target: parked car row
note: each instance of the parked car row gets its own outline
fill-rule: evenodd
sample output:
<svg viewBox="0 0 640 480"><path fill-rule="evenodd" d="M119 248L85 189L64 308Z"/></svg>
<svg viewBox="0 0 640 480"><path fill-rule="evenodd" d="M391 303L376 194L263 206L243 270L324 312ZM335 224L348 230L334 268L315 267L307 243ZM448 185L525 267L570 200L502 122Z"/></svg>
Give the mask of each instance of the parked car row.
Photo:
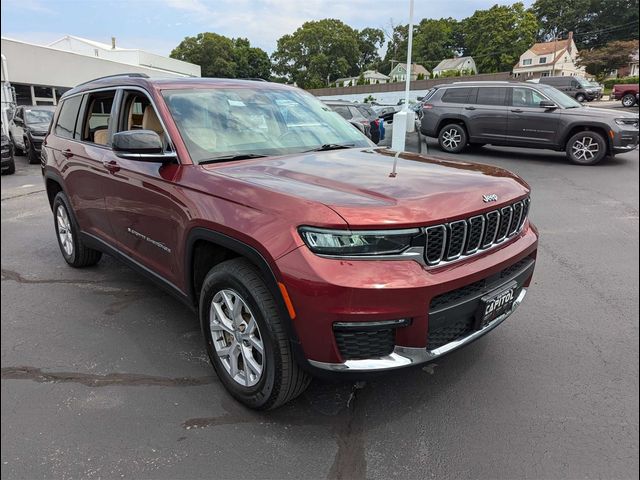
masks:
<svg viewBox="0 0 640 480"><path fill-rule="evenodd" d="M423 100L422 110L419 115L422 134L437 138L442 149L451 153L459 153L468 146L480 147L487 144L556 150L566 152L568 158L574 163L582 165L595 165L607 156L636 149L638 142L638 114L613 110L586 107L553 87L544 83L512 82L458 82L433 88Z"/></svg>
<svg viewBox="0 0 640 480"><path fill-rule="evenodd" d="M36 164L40 162L40 156L42 144L48 130L56 108L52 106L19 106L14 113L9 124L9 136L15 153L27 156L29 163Z"/></svg>
<svg viewBox="0 0 640 480"><path fill-rule="evenodd" d="M327 100L323 102L332 110L337 113L377 144L384 139L384 130L383 121L375 111L368 105L364 103L359 103L337 100Z"/></svg>

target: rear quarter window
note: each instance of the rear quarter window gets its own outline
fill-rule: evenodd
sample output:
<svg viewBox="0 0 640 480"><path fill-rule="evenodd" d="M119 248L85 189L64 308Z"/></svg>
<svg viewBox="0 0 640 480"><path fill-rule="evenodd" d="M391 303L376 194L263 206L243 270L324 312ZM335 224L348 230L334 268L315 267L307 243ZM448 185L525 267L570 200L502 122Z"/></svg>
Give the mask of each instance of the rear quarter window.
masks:
<svg viewBox="0 0 640 480"><path fill-rule="evenodd" d="M75 127L82 98L82 96L78 95L64 100L60 108L60 113L58 116L54 131L57 136L65 138L74 138Z"/></svg>
<svg viewBox="0 0 640 480"><path fill-rule="evenodd" d="M449 103L467 103L472 88L450 88L445 91L442 97L442 102Z"/></svg>

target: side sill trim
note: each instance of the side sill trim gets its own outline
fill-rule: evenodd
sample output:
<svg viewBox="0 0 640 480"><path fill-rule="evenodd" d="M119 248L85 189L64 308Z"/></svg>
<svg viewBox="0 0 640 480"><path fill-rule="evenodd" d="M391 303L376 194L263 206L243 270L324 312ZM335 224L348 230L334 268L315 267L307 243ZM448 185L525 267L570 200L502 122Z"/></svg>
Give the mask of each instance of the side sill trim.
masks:
<svg viewBox="0 0 640 480"><path fill-rule="evenodd" d="M187 296L175 285L124 253L108 244L96 236L85 232L80 232L81 237L87 244L96 249L114 257L121 261L137 272L141 274L152 281L157 285L173 295L188 306L194 311L196 308Z"/></svg>

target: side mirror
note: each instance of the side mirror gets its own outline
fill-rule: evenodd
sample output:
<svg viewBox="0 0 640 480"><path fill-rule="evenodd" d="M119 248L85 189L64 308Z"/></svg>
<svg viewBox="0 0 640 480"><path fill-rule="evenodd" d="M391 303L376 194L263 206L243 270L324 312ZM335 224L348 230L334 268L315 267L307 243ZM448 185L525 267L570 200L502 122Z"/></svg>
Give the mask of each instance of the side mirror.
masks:
<svg viewBox="0 0 640 480"><path fill-rule="evenodd" d="M172 152L165 152L161 138L156 132L149 130L130 130L113 134L112 147L117 156L125 159L149 162L171 163L176 161L176 154Z"/></svg>
<svg viewBox="0 0 640 480"><path fill-rule="evenodd" d="M552 101L544 100L539 103L540 108L547 109L557 109L558 107L558 105Z"/></svg>

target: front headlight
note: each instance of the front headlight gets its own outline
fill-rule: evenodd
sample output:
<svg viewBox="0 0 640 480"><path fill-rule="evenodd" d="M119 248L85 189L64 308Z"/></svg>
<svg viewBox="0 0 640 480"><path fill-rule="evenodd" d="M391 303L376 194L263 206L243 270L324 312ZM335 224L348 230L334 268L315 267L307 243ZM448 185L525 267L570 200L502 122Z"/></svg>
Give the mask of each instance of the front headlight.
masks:
<svg viewBox="0 0 640 480"><path fill-rule="evenodd" d="M638 128L638 119L630 118L616 118L614 121L617 125L624 126L632 128Z"/></svg>
<svg viewBox="0 0 640 480"><path fill-rule="evenodd" d="M318 254L337 256L367 256L400 254L411 246L413 239L421 235L421 230L415 229L370 231L329 230L310 227L300 227L299 231L302 238L311 251Z"/></svg>

